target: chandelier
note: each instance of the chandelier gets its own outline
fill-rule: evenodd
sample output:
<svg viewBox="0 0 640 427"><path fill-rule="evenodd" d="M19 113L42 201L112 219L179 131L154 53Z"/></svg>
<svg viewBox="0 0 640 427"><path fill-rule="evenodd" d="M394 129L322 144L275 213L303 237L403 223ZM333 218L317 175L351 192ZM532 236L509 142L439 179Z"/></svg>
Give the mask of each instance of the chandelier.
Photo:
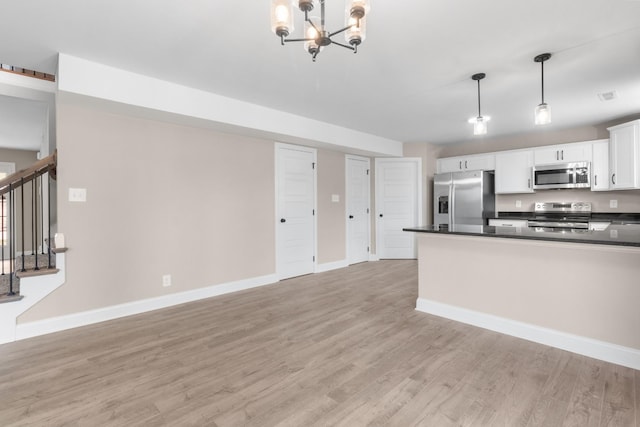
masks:
<svg viewBox="0 0 640 427"><path fill-rule="evenodd" d="M286 38L294 31L293 14L293 0L271 0L271 23L272 31L280 38L282 46L287 42L304 42L304 49L311 55L314 63L319 52L329 45L334 44L351 50L357 53L357 47L364 41L366 28L365 15L370 11L369 0L349 0L346 10L346 27L333 32L328 31L325 24L325 0L319 0L320 6L320 17L312 17L308 15L314 8L314 0L297 0L298 7L304 14L304 38ZM339 43L331 38L341 33L344 33L347 44Z"/></svg>

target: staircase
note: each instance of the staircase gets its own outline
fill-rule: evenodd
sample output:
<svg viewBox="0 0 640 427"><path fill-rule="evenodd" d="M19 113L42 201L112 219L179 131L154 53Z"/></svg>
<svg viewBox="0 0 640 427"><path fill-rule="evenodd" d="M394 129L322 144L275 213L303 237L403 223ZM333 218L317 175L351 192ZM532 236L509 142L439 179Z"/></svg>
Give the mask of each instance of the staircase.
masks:
<svg viewBox="0 0 640 427"><path fill-rule="evenodd" d="M55 250L49 243L53 241L51 237L51 192L52 182L56 177L57 158L55 153L29 167L6 177L0 181L0 303L12 303L22 300L23 296L20 292L20 279L38 275L57 273Z"/></svg>

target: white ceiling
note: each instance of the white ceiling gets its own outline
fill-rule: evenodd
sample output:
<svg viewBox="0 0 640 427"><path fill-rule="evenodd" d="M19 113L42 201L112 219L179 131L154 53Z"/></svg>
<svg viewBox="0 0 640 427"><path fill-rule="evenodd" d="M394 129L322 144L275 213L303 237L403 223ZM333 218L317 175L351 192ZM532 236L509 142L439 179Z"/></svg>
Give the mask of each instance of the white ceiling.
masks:
<svg viewBox="0 0 640 427"><path fill-rule="evenodd" d="M597 124L628 115L640 114L640 0L415 0L393 1L371 0L371 11L367 19L368 34L357 55L338 46L327 46L314 64L300 43L283 46L270 30L269 1L209 0L169 1L35 0L2 2L0 62L55 74L58 51L131 71L404 142L454 143L473 139L471 126L466 120L477 115L477 84L469 76L482 71L488 75L482 82L482 112L492 117L488 137ZM533 57L548 51L554 55L545 65L545 97L552 109L553 123L541 129L533 125L533 109L540 101L540 65L533 62ZM344 0L326 0L329 30L343 26ZM616 90L619 98L602 103L596 94ZM296 34L301 28L301 14L296 11Z"/></svg>

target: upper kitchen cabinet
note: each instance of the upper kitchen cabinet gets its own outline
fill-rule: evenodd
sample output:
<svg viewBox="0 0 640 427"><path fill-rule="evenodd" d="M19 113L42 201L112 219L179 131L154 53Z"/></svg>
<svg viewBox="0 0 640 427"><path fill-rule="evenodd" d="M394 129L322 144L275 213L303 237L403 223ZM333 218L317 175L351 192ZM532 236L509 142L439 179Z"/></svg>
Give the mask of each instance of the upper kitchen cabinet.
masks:
<svg viewBox="0 0 640 427"><path fill-rule="evenodd" d="M533 193L532 178L532 171L534 154L532 150L520 150L498 153L495 154L495 194L522 193Z"/></svg>
<svg viewBox="0 0 640 427"><path fill-rule="evenodd" d="M635 121L608 128L610 135L609 153L610 177L610 190L636 189L640 188L640 119Z"/></svg>
<svg viewBox="0 0 640 427"><path fill-rule="evenodd" d="M574 162L587 161L592 161L592 142L578 142L580 143L575 143L534 148L534 161L535 165L542 165Z"/></svg>
<svg viewBox="0 0 640 427"><path fill-rule="evenodd" d="M487 154L471 155L438 159L437 162L437 172L440 173L473 170L495 170L495 155L493 154Z"/></svg>
<svg viewBox="0 0 640 427"><path fill-rule="evenodd" d="M591 191L607 191L610 189L609 182L609 140L599 140L593 141L592 146L591 180Z"/></svg>

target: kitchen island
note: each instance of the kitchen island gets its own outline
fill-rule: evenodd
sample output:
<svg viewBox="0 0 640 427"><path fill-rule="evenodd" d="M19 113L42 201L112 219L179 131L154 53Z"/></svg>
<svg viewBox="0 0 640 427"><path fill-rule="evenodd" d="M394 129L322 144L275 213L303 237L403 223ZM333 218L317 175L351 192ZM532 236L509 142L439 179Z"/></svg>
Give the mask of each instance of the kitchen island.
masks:
<svg viewBox="0 0 640 427"><path fill-rule="evenodd" d="M419 288L417 310L489 329L630 367L640 370L640 225L611 225L606 230L565 233L538 231L528 228L473 226L460 226L447 230L431 227L406 228L405 232L416 232L418 244Z"/></svg>

